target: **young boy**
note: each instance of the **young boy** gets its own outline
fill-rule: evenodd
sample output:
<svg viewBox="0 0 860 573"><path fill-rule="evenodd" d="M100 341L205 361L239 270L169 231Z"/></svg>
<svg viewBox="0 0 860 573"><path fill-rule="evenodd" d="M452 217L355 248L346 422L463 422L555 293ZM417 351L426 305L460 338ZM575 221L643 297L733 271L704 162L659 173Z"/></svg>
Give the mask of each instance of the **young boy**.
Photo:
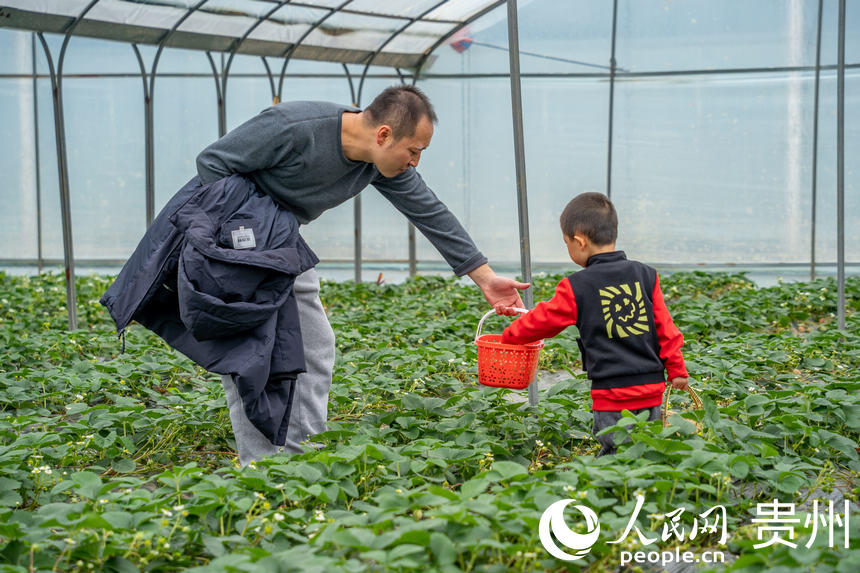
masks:
<svg viewBox="0 0 860 573"><path fill-rule="evenodd" d="M554 336L570 325L576 325L580 334L578 341L582 355L582 362L590 380L595 434L619 422L622 409L636 414L648 410L650 420L660 419L662 398L667 380L677 389L687 389L688 377L681 351L683 340L666 307L656 271L647 265L627 259L623 251L616 251L617 214L608 197L598 193L582 193L569 202L559 220L570 258L584 269L565 278L558 284L551 300L539 303L533 310L514 321L503 333L502 343L522 344ZM615 453L612 432L595 437L602 446L598 456ZM507 313L507 309L499 305L496 312Z"/></svg>

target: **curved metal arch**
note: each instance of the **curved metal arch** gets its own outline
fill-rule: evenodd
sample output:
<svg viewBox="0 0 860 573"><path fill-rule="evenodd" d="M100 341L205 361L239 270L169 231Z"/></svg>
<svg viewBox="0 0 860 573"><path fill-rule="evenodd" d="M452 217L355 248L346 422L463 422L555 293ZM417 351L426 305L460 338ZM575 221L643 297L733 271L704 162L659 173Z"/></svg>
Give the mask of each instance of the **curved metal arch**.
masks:
<svg viewBox="0 0 860 573"><path fill-rule="evenodd" d="M161 55L166 44L180 26L195 12L199 10L208 0L199 0L199 2L191 8L181 17L175 22L173 26L159 41L157 50L153 62L150 79L150 97L154 97L154 85L156 76L157 68Z"/></svg>
<svg viewBox="0 0 860 573"><path fill-rule="evenodd" d="M98 0L92 0L74 20L66 31L58 59L57 72L57 83L58 87L61 87L62 81L62 72L65 54L67 47L74 30L83 19L86 14L100 1Z"/></svg>
<svg viewBox="0 0 860 573"><path fill-rule="evenodd" d="M148 85L146 79L146 71L142 56L138 47L137 43L132 43L131 46L134 52L139 65L143 82L143 87L145 101L149 99Z"/></svg>
<svg viewBox="0 0 860 573"><path fill-rule="evenodd" d="M265 56L261 56L261 59L269 80L271 94L272 94L273 103L276 97L274 78L271 69L267 60Z"/></svg>
<svg viewBox="0 0 860 573"><path fill-rule="evenodd" d="M401 84L406 84L406 78L402 71L400 67L395 67L395 70L400 80Z"/></svg>
<svg viewBox="0 0 860 573"><path fill-rule="evenodd" d="M482 17L503 4L505 4L506 0L496 0L494 3L477 12L467 19L462 21L460 26L454 28L446 34L439 38L424 54L418 63L415 68L415 73L413 77L413 85L416 83L420 75L421 70L429 57L438 47L442 45L455 34L474 21Z"/></svg>
<svg viewBox="0 0 860 573"><path fill-rule="evenodd" d="M352 2L354 0L346 0L334 8L328 8L329 13L318 20L289 48L283 53L284 63L280 75L277 94L276 98L279 103L282 95L282 88L287 66L294 52L311 33L322 25L326 20Z"/></svg>
<svg viewBox="0 0 860 573"><path fill-rule="evenodd" d="M241 38L234 39L228 51L229 55L227 62L224 68L221 80L222 86L220 91L226 106L226 98L227 84L230 68L235 55L242 44L256 28L284 6L290 3L293 0L279 0L274 8L261 17L247 29Z"/></svg>
<svg viewBox="0 0 860 573"><path fill-rule="evenodd" d="M159 40L155 56L154 56L148 84L143 59L136 44L132 44L142 73L144 89L145 125L145 181L146 211L145 216L147 228L151 223L155 214L155 200L154 181L155 177L154 160L154 115L153 110L154 90L158 64L162 53L166 44L181 24L191 15L204 5L208 0L200 0L197 4L187 10Z"/></svg>
<svg viewBox="0 0 860 573"><path fill-rule="evenodd" d="M356 93L354 88L354 84L353 80L352 75L346 63L343 63L342 65L349 84L351 101L355 104L356 100Z"/></svg>
<svg viewBox="0 0 860 573"><path fill-rule="evenodd" d="M215 81L217 103L218 109L219 131L219 138L226 134L226 119L224 115L224 100L223 100L217 67L210 51L206 51L206 55L213 73L213 77Z"/></svg>
<svg viewBox="0 0 860 573"><path fill-rule="evenodd" d="M369 59L368 63L366 64L359 83L358 94L358 102L360 103L363 87L366 77L370 67L384 48L400 34L413 24L418 21L431 12L448 2L450 0L441 0L420 14L410 19L406 24L390 35L388 39L379 46Z"/></svg>

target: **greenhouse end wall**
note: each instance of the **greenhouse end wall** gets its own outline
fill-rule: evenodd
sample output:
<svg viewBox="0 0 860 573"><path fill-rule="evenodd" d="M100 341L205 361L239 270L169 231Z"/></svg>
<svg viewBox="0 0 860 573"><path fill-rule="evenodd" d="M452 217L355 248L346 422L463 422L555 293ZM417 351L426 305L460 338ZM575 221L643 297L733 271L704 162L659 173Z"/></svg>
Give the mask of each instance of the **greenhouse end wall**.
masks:
<svg viewBox="0 0 860 573"><path fill-rule="evenodd" d="M620 2L613 115L611 193L620 214L619 246L636 258L656 264L808 264L811 254L814 72L817 14L812 3L788 1L756 4L689 2ZM535 1L521 7L520 23L525 143L533 266L570 265L558 229L557 215L572 196L582 191L606 191L609 102L610 11L575 1L570 10L553 10L554 3ZM493 264L519 267L519 242L504 12L496 11L471 26L472 45L462 53L443 45L417 82L434 101L440 121L418 171L461 221ZM130 45L73 37L69 47L63 84L75 254L79 260L117 262L129 256L145 228L144 122L142 80ZM28 33L0 29L0 171L5 175L0 194L0 258L5 264L33 262L40 256L55 261L63 256L50 80L42 47L35 51L38 80L33 81L33 37ZM156 210L192 175L196 153L218 136L215 84L204 53L166 49L160 63L154 98ZM836 141L835 2L825 2L822 36L815 249L817 262L836 261ZM860 12L849 2L845 86L845 249L848 262L860 263L860 176L849 158L860 156ZM407 221L371 188L362 195L362 256L365 261L406 261ZM260 58L236 56L226 98L228 130L272 103L269 82ZM340 64L291 61L283 99L317 99L353 104L349 84ZM305 228L304 234L323 261L350 261L354 255L353 206L347 202ZM363 89L363 106L381 89L400 80L391 69L373 69ZM418 260L431 266L444 264L431 245L419 236ZM55 58L62 38L47 37ZM155 49L142 46L144 61L151 61ZM356 82L363 68L350 66Z"/></svg>

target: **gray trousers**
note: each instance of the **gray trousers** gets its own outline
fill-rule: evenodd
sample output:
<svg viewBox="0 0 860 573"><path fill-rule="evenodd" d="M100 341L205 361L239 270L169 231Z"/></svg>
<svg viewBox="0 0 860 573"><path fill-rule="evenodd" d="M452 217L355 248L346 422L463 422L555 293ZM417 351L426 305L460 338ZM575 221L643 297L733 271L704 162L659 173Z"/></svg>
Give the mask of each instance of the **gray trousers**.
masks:
<svg viewBox="0 0 860 573"><path fill-rule="evenodd" d="M616 425L621 418L622 411L603 411L593 410L593 417L594 420L593 431L595 438L600 444L601 448L596 457L616 453L616 445L614 441L614 431L603 435L597 435L598 432L606 428ZM649 408L630 410L634 414L638 414L644 411L649 411L648 421L659 420L662 416L662 412L660 405Z"/></svg>
<svg viewBox="0 0 860 573"><path fill-rule="evenodd" d="M296 277L294 288L297 300L307 372L299 375L296 382L289 426L285 446L275 446L249 421L245 413L241 399L230 374L220 376L225 392L240 462L243 466L262 457L279 452L298 453L302 451L301 443L316 434L326 430L328 398L335 356L335 338L319 297L320 285L318 275L313 268Z"/></svg>

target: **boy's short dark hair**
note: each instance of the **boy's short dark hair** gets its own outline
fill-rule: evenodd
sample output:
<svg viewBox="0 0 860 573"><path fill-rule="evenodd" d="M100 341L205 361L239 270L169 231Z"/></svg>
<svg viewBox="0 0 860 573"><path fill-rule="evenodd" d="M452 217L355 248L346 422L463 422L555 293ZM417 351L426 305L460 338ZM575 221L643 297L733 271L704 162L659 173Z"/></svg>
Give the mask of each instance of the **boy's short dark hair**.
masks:
<svg viewBox="0 0 860 573"><path fill-rule="evenodd" d="M374 127L385 124L391 126L395 140L413 135L421 119L426 116L434 125L438 120L436 114L428 97L417 87L410 85L399 85L390 87L381 92L365 110L371 122Z"/></svg>
<svg viewBox="0 0 860 573"><path fill-rule="evenodd" d="M572 238L576 232L584 235L594 244L600 246L614 243L617 237L617 231L618 223L616 210L608 197L600 193L592 192L587 192L574 197L567 205L563 211L560 218L561 229L565 236Z"/></svg>

